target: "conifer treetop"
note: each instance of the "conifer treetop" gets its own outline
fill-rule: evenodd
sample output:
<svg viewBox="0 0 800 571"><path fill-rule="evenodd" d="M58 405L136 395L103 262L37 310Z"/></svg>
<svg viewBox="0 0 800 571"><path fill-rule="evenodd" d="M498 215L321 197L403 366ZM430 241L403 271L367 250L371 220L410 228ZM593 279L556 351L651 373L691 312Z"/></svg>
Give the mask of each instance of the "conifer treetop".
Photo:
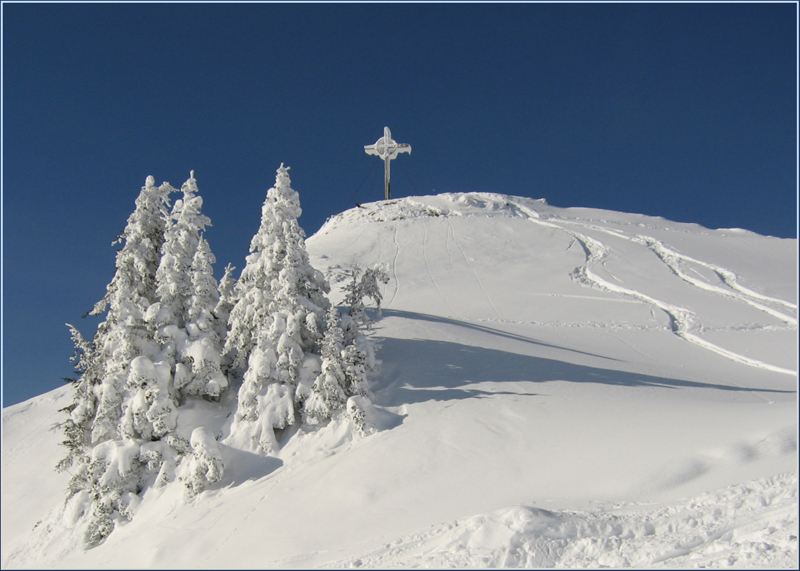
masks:
<svg viewBox="0 0 800 571"><path fill-rule="evenodd" d="M284 221L296 220L301 216L302 212L299 195L291 186L291 180L288 172L290 168L281 163L277 171L275 185L268 190L266 199L262 208L262 215L261 228L251 244L251 252L264 248L269 243L264 243L263 238L266 234L277 234L272 226L276 224L282 225ZM296 231L305 236L299 226Z"/></svg>

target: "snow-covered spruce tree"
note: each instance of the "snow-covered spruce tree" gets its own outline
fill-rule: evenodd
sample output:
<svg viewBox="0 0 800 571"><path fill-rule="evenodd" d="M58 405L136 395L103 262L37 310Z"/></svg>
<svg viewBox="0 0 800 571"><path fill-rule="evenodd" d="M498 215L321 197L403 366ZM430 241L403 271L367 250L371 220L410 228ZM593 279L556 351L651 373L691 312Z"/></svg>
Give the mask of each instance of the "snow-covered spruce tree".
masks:
<svg viewBox="0 0 800 571"><path fill-rule="evenodd" d="M222 340L227 337L227 326L231 311L237 301L236 294L236 287L237 281L233 276L233 272L236 268L230 264L225 267L225 272L219 283L218 289L219 295L219 301L213 312L218 317L217 326L217 333Z"/></svg>
<svg viewBox="0 0 800 571"><path fill-rule="evenodd" d="M179 404L188 396L198 396L217 401L228 383L220 368L221 340L218 331L224 329L225 323L220 323L214 311L220 299L212 268L215 259L202 233L211 221L201 213L202 205L193 171L182 187L183 197L175 202L165 234L161 260L156 276L159 301L150 306L148 317L154 326L161 350L156 360L151 362L144 356L134 360L127 387L131 397L127 402L122 425L122 433L129 438L145 440L140 451L140 461L147 463L147 472L157 472L155 485L163 485L175 479L175 469L184 458L192 458L194 451L189 442L175 434Z"/></svg>
<svg viewBox="0 0 800 571"><path fill-rule="evenodd" d="M182 187L183 197L175 203L171 215L172 224L167 227L161 261L157 274L159 303L151 307L150 316L157 328L157 337L162 347L161 359L168 363L173 374L172 388L177 398L191 395L202 396L211 400L218 400L222 391L227 387L227 378L220 372L221 334L226 326L214 312L220 298L212 267L215 259L208 243L201 234L211 222L201 211L203 201L198 192L193 170L190 177Z"/></svg>
<svg viewBox="0 0 800 571"><path fill-rule="evenodd" d="M220 480L224 474L224 466L219 447L215 439L205 427L198 427L191 433L190 442L192 453L187 462L182 476L190 496L195 496L204 490L208 483L212 483Z"/></svg>
<svg viewBox="0 0 800 571"><path fill-rule="evenodd" d="M212 401L218 401L222 393L228 386L227 376L222 372L222 344L227 323L227 314L218 314L217 309L221 303L219 289L211 271L215 259L206 240L202 237L192 262L192 294L188 301L185 325L188 338L180 349L181 360L190 366L188 381L184 386L182 378L180 383L176 375L176 387L184 395L197 395Z"/></svg>
<svg viewBox="0 0 800 571"><path fill-rule="evenodd" d="M242 382L238 395L238 407L228 440L234 446L264 454L272 453L278 446L274 430L285 428L297 421L295 390L303 372L307 354L315 351L322 336L324 312L330 305L325 295L330 289L324 276L310 265L305 246L305 234L297 222L301 212L299 196L290 186L289 169L282 164L277 172L275 186L269 189L263 206L260 228L251 241L250 253L237 285L237 301L230 314L228 335L225 350L234 356L233 366L243 371Z"/></svg>
<svg viewBox="0 0 800 571"><path fill-rule="evenodd" d="M228 332L228 325L231 311L238 300L237 295L237 281L233 276L234 266L228 264L225 269L225 272L218 285L219 299L216 307L214 308L213 313L217 318L216 323L216 333L224 347ZM236 376L232 373L233 355L222 350L220 353L220 369L227 380L231 379Z"/></svg>
<svg viewBox="0 0 800 571"><path fill-rule="evenodd" d="M79 464L86 461L91 442L91 424L96 412L97 396L94 389L102 382L103 362L96 357L94 343L90 341L86 341L80 332L73 326L67 323L75 349L71 359L74 364L76 378L64 379L72 383L74 391L73 402L58 411L68 414L67 419L58 425L62 430L65 438L61 444L67 448L67 456L60 460L56 466L57 471L61 472L73 466L76 462Z"/></svg>
<svg viewBox="0 0 800 571"><path fill-rule="evenodd" d="M356 327L369 329L371 322L365 311L364 298L371 298L376 305L378 314L380 315L382 298L379 283L387 284L389 280L386 270L379 265L364 269L357 264L345 270L340 275L337 281L346 282L342 289L345 293L344 304L347 308L351 320Z"/></svg>
<svg viewBox="0 0 800 571"><path fill-rule="evenodd" d="M386 270L379 265L364 269L356 264L340 274L338 281L346 283L342 290L346 293L344 302L349 314L344 317L342 325L344 333L347 369L351 384L366 386L366 373L378 366L374 353L380 348L367 334L371 328L371 321L365 310L364 298L371 298L376 305L378 316L381 311L382 294L379 284L387 284L389 280Z"/></svg>
<svg viewBox="0 0 800 571"><path fill-rule="evenodd" d="M156 273L156 299L149 307L146 316L147 323L154 331L160 350L155 354L138 356L132 361L126 386L128 397L123 404L123 415L120 425L120 434L128 440L148 442L147 446L140 449L140 459L149 471L158 471L156 482L161 485L172 480L179 450L187 447L188 443L181 442L173 433L177 425L178 393L175 388L179 363L178 345L184 343L186 338L184 316L192 288L191 265L199 240L199 234L210 221L199 213L202 199L194 196L196 187L193 176L182 186L183 198L176 201L167 219L159 264ZM167 442L169 438L177 446L169 446Z"/></svg>
<svg viewBox="0 0 800 571"><path fill-rule="evenodd" d="M154 178L149 176L136 202L136 206L119 241L125 243L117 253L115 274L104 297L89 313L99 315L108 310L105 320L100 324L92 341L88 342L71 326L77 357L76 369L81 376L73 382L75 389L73 404L64 409L70 416L62 425L69 454L57 466L58 470L72 470L67 499L78 509L89 516L86 539L89 544L102 542L114 528L114 519L130 517L130 505L141 484L137 443L124 439L120 431L126 385L132 373L131 363L138 357L153 358L160 352L153 331L144 318L156 297L156 271L164 238L169 192L175 190L166 183L156 188Z"/></svg>
<svg viewBox="0 0 800 571"><path fill-rule="evenodd" d="M96 304L90 315L100 315L108 308L106 319L98 328L94 341L96 357L106 364L98 400L97 412L94 419L91 439L93 443L116 437L119 420L122 414L122 394L127 380L130 362L137 356L144 355L155 357L158 353L158 346L154 338L154 330L145 320L150 305L156 300L156 272L160 259L160 251L164 241L169 193L175 190L167 183L155 188L153 177L149 177L136 202L136 207L119 241L124 241L124 247L117 253L116 272L104 298Z"/></svg>
<svg viewBox="0 0 800 571"><path fill-rule="evenodd" d="M367 423L365 409L370 408L367 372L375 366L375 345L363 332L371 324L365 311L364 298L369 297L376 303L379 312L382 298L379 283L388 283L388 274L379 266L363 270L356 265L343 272L339 281L348 281L343 289L346 293L345 300L349 315L342 319L337 309L333 307L326 315L327 328L322 343L322 359L321 372L304 398L304 419L311 423L318 423L332 418L337 411L344 410L360 431L365 432Z"/></svg>
<svg viewBox="0 0 800 571"><path fill-rule="evenodd" d="M323 337L321 351L322 359L321 372L309 389L302 384L298 389L297 398L303 402L303 420L310 424L316 424L330 419L336 411L344 409L348 396L346 391L347 383L342 353L345 347L340 316L337 307L331 307L325 316L326 326L326 331Z"/></svg>

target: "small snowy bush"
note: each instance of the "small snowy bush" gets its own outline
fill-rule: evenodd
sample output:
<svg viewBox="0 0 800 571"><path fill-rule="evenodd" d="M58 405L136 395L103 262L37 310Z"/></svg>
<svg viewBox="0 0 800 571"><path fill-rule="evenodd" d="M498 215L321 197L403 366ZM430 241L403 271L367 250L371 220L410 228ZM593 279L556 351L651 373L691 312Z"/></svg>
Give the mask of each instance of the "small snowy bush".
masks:
<svg viewBox="0 0 800 571"><path fill-rule="evenodd" d="M363 269L357 264L345 270L338 276L337 281L346 282L342 289L345 293L344 303L348 310L349 315L357 327L369 328L371 322L365 311L364 298L371 298L377 307L378 316L380 315L382 296L379 283L386 284L390 280L386 271L381 265Z"/></svg>
<svg viewBox="0 0 800 571"><path fill-rule="evenodd" d="M208 483L212 483L221 480L224 474L224 465L218 444L209 431L203 427L198 427L192 432L190 440L191 454L186 470L186 474L183 479L190 496L194 496L202 492Z"/></svg>

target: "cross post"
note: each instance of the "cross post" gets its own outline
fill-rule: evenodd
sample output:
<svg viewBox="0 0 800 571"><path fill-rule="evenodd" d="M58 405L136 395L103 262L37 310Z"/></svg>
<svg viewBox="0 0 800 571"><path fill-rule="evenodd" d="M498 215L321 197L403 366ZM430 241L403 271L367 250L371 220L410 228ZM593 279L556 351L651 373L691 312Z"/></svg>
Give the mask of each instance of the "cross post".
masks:
<svg viewBox="0 0 800 571"><path fill-rule="evenodd" d="M370 155L375 155L384 160L385 171L384 192L385 201L390 199L390 161L396 158L399 153L404 152L411 153L411 146L407 144L401 144L394 141L391 137L391 133L388 127L384 127L384 136L379 139L372 145L366 145L364 148L366 153Z"/></svg>

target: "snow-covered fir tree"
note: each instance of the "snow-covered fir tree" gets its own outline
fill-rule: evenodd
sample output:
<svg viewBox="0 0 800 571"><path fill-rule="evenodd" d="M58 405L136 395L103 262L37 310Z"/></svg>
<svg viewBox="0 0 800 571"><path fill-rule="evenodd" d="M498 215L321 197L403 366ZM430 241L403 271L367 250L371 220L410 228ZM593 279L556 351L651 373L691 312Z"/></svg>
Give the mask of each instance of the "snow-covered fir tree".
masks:
<svg viewBox="0 0 800 571"><path fill-rule="evenodd" d="M377 368L375 354L379 347L367 334L371 328L371 321L366 312L365 298L370 298L376 306L377 314L380 315L383 295L379 284L388 284L389 277L384 267L379 265L363 269L357 264L341 272L338 278L338 282L346 282L342 289L345 293L344 303L348 313L343 320L342 326L344 334L345 348L344 360L352 395L367 396L365 391L356 387L366 387L368 372Z"/></svg>
<svg viewBox="0 0 800 571"><path fill-rule="evenodd" d="M184 326L188 300L192 294L192 263L201 238L201 234L210 223L210 219L201 213L203 198L195 195L198 191L193 171L189 179L182 186L183 197L175 202L170 217L171 223L166 227L165 240L157 273L157 291L159 298L155 319L157 327L163 328L173 325L180 327Z"/></svg>
<svg viewBox="0 0 800 571"><path fill-rule="evenodd" d="M96 413L97 397L97 387L102 381L102 375L104 371L104 364L95 354L95 344L91 341L86 341L80 332L73 326L67 323L75 349L71 359L74 364L76 378L64 379L72 383L74 391L72 403L58 412L68 413L67 419L59 424L66 438L60 443L68 449L67 456L60 460L56 467L59 472L86 461L91 442L92 422Z"/></svg>
<svg viewBox="0 0 800 571"><path fill-rule="evenodd" d="M342 289L345 293L344 305L348 308L348 312L353 324L358 328L369 328L371 322L366 313L364 299L369 297L376 305L378 314L380 315L382 296L379 283L387 284L389 280L386 270L379 265L364 269L357 264L345 269L339 276L337 281L346 282Z"/></svg>
<svg viewBox="0 0 800 571"><path fill-rule="evenodd" d="M322 341L321 354L322 358L321 371L311 387L302 384L298 387L297 400L302 402L304 421L312 424L316 424L330 419L335 412L344 408L348 397L346 390L347 384L342 353L345 347L344 338L339 312L336 307L331 307L326 315L326 331Z"/></svg>
<svg viewBox="0 0 800 571"><path fill-rule="evenodd" d="M161 359L168 363L173 374L172 388L176 398L192 395L218 400L222 391L227 387L227 379L220 369L222 338L220 333L225 331L225 323L214 313L220 298L217 283L213 276L214 255L202 234L211 221L201 213L203 198L197 195L198 189L193 170L190 177L182 187L183 197L175 202L171 215L172 224L168 225L157 276L159 303L151 308L150 315L158 329L158 339L162 346Z"/></svg>
<svg viewBox="0 0 800 571"><path fill-rule="evenodd" d="M146 320L148 309L156 300L156 272L159 265L166 224L166 215L169 202L168 195L176 189L167 184L156 187L153 177L148 177L146 184L136 201L136 208L119 240L125 244L117 255L115 276L107 288L107 294L89 314L100 315L108 308L106 319L98 328L94 341L96 357L106 365L99 391L91 438L93 443L116 437L119 420L122 414L122 396L128 376L129 366L133 358L142 355L154 358L158 353L158 346L154 338L154 329Z"/></svg>
<svg viewBox="0 0 800 571"><path fill-rule="evenodd" d="M212 267L215 259L203 232L211 221L201 212L203 202L192 170L189 178L182 186L183 197L176 201L169 218L157 278L157 293L160 300L151 306L148 316L157 328L157 338L162 349L156 362L137 364L141 374L129 379L130 399L123 422L123 430L133 438L149 440L142 448L141 459L147 462L148 472L157 472L155 485L163 485L175 479L175 467L194 452L189 441L175 433L179 405L189 396L199 396L216 401L229 383L220 369L222 341L219 334L226 325L213 313L220 299ZM148 411L139 410L140 421L137 426L137 406Z"/></svg>
<svg viewBox="0 0 800 571"><path fill-rule="evenodd" d="M216 332L224 347L228 332L228 325L231 311L237 302L237 280L233 276L234 266L228 264L225 269L225 272L218 285L219 300L212 313L217 317L216 324ZM227 379L233 378L232 368L234 357L230 354L222 350L220 354L220 369Z"/></svg>
<svg viewBox="0 0 800 571"><path fill-rule="evenodd" d="M91 313L100 314L108 307L108 314L92 342L86 342L75 328L71 328L76 350L75 400L66 410L70 415L63 425L68 453L57 468L74 470L68 498L73 511L82 511L87 516L86 539L89 544L101 543L114 528L117 520L130 518L141 490L151 484L162 485L172 481L182 460L196 465L214 449L202 438L194 444L176 433L180 402L191 395L217 400L228 383L220 368L220 354L225 325L214 312L221 300L212 272L214 257L201 232L211 223L201 212L202 203L193 174L183 186L183 196L168 213L168 193L175 190L167 184L157 187L149 176L122 237L125 243L117 257L117 271L106 296ZM193 492L202 489L199 479L207 476L206 482L215 481L222 472L221 458L215 457L214 468L203 472L187 468Z"/></svg>
<svg viewBox="0 0 800 571"><path fill-rule="evenodd" d="M227 313L216 313L221 301L217 283L213 276L211 265L215 259L206 240L202 237L192 262L192 294L189 299L186 311L185 327L188 337L180 348L181 364L187 367L186 376L179 381L177 371L175 386L183 395L197 395L210 400L218 401L222 393L228 386L227 376L222 372L222 344L227 323Z"/></svg>
<svg viewBox="0 0 800 571"><path fill-rule="evenodd" d="M219 297L218 303L213 312L218 318L218 327L217 331L220 338L226 338L227 334L227 326L231 310L236 303L236 287L237 281L233 276L233 272L236 268L230 264L225 267L225 272L219 283L218 289ZM220 325L224 326L220 329Z"/></svg>
<svg viewBox="0 0 800 571"><path fill-rule="evenodd" d="M313 362L306 359L306 354L315 352L322 337L324 312L330 305L325 295L330 290L324 276L310 265L305 246L305 235L298 222L301 212L299 195L292 189L287 167L282 164L278 170L274 187L270 188L263 206L260 228L251 241L250 253L237 285L237 301L230 314L228 336L225 348L234 358L233 365L242 371L242 384L238 394L238 407L227 443L266 455L278 449L275 432L297 422L295 390L306 366Z"/></svg>
<svg viewBox="0 0 800 571"><path fill-rule="evenodd" d="M109 310L91 342L85 341L75 328L71 327L77 358L76 368L80 375L73 383L75 390L73 404L65 409L69 417L62 425L69 454L58 464L57 469L72 471L67 498L82 505L89 518L86 542L96 543L104 540L114 527L114 519L130 517L130 504L140 485L138 444L125 438L120 429L127 386L131 377L138 378L139 369L130 365L138 358L150 359L158 357L159 349L154 330L146 321L147 311L156 298L156 272L164 239L169 193L175 189L166 183L156 188L154 178L149 176L136 202L136 206L119 241L124 243L116 257L116 271L104 297L90 313L97 316Z"/></svg>
<svg viewBox="0 0 800 571"><path fill-rule="evenodd" d="M208 484L218 481L224 476L224 465L218 443L208 430L203 427L198 427L192 433L190 438L191 454L186 462L182 477L190 496L195 496L204 490Z"/></svg>
<svg viewBox="0 0 800 571"><path fill-rule="evenodd" d="M155 331L160 350L156 356L142 355L133 360L126 387L128 396L124 404L120 432L126 439L171 442L177 446L150 446L143 454L149 470L158 469L157 483L165 483L175 478L171 469L186 445L173 433L177 425L178 407L183 387L193 381L191 361L185 354L189 343L186 318L194 289L193 265L201 240L201 233L211 221L201 213L202 197L196 196L197 188L193 173L182 187L183 197L175 202L166 225L160 261L156 274L156 292L158 300L149 307L146 318ZM217 343L217 361L220 347Z"/></svg>
<svg viewBox="0 0 800 571"><path fill-rule="evenodd" d="M363 329L352 315L340 316L338 309L333 306L326 315L326 331L323 338L321 353L321 372L310 387L303 385L298 389L298 400L302 401L304 420L314 425L329 420L339 411L346 411L358 428L363 431L365 422L363 410L369 399L368 370L375 367L374 353L375 345L365 334ZM362 295L355 303L357 314L363 316L361 323L365 317ZM354 268L348 271L348 275L359 275L359 271ZM381 293L377 292L374 298L379 302ZM361 282L357 279L353 282L357 284Z"/></svg>

